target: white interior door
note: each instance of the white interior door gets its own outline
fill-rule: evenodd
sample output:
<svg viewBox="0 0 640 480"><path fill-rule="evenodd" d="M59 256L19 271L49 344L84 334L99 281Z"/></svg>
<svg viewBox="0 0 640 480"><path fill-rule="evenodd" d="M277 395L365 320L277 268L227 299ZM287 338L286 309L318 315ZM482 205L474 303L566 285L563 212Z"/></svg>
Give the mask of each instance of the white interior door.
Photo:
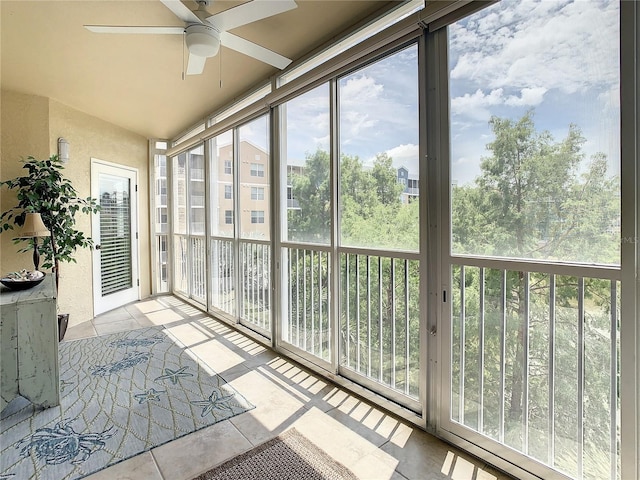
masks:
<svg viewBox="0 0 640 480"><path fill-rule="evenodd" d="M94 294L94 314L97 315L125 304L139 299L137 205L137 170L93 159L91 169L92 185L92 197L97 198L101 208L100 212L93 216L92 234L95 244L93 256Z"/></svg>

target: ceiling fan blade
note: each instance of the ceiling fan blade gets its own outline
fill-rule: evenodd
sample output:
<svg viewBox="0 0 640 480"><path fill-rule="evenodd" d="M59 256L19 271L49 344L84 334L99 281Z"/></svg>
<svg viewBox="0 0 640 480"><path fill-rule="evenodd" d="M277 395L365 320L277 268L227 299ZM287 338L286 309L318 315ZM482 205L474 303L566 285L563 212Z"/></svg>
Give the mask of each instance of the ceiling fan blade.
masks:
<svg viewBox="0 0 640 480"><path fill-rule="evenodd" d="M194 12L192 11L179 0L159 0L179 18L186 23L202 23L200 19L196 16Z"/></svg>
<svg viewBox="0 0 640 480"><path fill-rule="evenodd" d="M147 26L114 26L92 25L84 25L85 28L90 31L96 33L132 34L184 34L184 27Z"/></svg>
<svg viewBox="0 0 640 480"><path fill-rule="evenodd" d="M253 1L239 5L209 17L205 19L220 31L225 31L290 10L298 7L294 0L253 0Z"/></svg>
<svg viewBox="0 0 640 480"><path fill-rule="evenodd" d="M283 69L290 64L292 60L259 45L244 39L228 32L224 31L220 35L221 44L227 47L266 63L281 69Z"/></svg>
<svg viewBox="0 0 640 480"><path fill-rule="evenodd" d="M186 73L188 75L195 75L200 74L203 72L206 60L206 57L197 56L189 53L188 63Z"/></svg>

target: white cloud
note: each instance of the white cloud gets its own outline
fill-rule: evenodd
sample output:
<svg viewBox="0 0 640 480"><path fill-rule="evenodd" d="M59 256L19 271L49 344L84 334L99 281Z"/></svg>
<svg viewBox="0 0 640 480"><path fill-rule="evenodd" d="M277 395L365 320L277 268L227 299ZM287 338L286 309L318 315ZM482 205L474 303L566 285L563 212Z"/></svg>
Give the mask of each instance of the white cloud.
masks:
<svg viewBox="0 0 640 480"><path fill-rule="evenodd" d="M402 144L385 151L393 160L393 164L396 168L403 166L412 172L416 172L418 167L419 149L419 145L413 144Z"/></svg>
<svg viewBox="0 0 640 480"><path fill-rule="evenodd" d="M607 88L617 81L619 69L618 37L606 33L618 31L618 11L616 2L577 2L524 1L512 3L502 2L471 20L451 26L451 50L454 63L451 72L451 79L471 81L474 85L492 88L516 88L522 90L528 88L558 89L567 94L585 90L595 86Z"/></svg>
<svg viewBox="0 0 640 480"><path fill-rule="evenodd" d="M462 96L451 99L451 109L453 114L463 114L477 120L486 120L490 115L489 107L503 103L503 97L502 99L503 89L492 90L487 96L481 89L477 89L473 94L466 93Z"/></svg>
<svg viewBox="0 0 640 480"><path fill-rule="evenodd" d="M495 89L486 94L481 89L477 89L473 94L466 93L462 96L456 97L451 99L451 107L453 115L463 115L479 121L487 121L491 114L490 106L503 105L518 107L531 107L539 105L542 101L547 89L543 87L535 87L533 88L524 88L520 91L520 95L504 95L504 90L501 88Z"/></svg>
<svg viewBox="0 0 640 480"><path fill-rule="evenodd" d="M540 104L543 100L544 95L547 91L547 89L543 87L536 87L532 88L522 88L520 97L511 95L505 99L505 104L511 106L535 106Z"/></svg>
<svg viewBox="0 0 640 480"><path fill-rule="evenodd" d="M318 148L323 149L321 150L329 151L330 145L330 135L328 134L322 137L313 137L313 141L317 147Z"/></svg>
<svg viewBox="0 0 640 480"><path fill-rule="evenodd" d="M452 179L462 183L472 181L479 171L480 159L487 154L486 145L494 138L487 121L492 114L516 118L533 106L536 110L536 129L549 131L557 140L565 137L569 123L575 123L580 127L587 141L582 148L587 157L597 152L604 152L615 170L619 162L619 0L503 0L449 27L452 106L451 132Z"/></svg>
<svg viewBox="0 0 640 480"><path fill-rule="evenodd" d="M601 102L605 108L610 109L620 109L620 85L616 84L606 91L601 93L598 97Z"/></svg>
<svg viewBox="0 0 640 480"><path fill-rule="evenodd" d="M340 98L341 116L340 122L342 143L347 144L351 143L354 138L363 136L367 131L372 128L378 123L377 114L380 105L383 101L382 95L385 89L382 84L376 83L375 79L364 74L349 77L345 82L341 83L339 91Z"/></svg>
<svg viewBox="0 0 640 480"><path fill-rule="evenodd" d="M366 102L375 102L379 100L384 90L383 85L376 83L375 79L364 74L349 78L345 83L341 84L340 91L340 101L342 105L348 105L360 104Z"/></svg>

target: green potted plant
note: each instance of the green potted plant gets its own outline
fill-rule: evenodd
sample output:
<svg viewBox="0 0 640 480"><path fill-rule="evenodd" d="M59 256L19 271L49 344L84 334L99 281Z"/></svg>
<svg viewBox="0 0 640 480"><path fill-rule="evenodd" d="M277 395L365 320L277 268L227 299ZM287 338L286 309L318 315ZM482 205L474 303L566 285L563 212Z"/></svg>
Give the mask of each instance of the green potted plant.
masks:
<svg viewBox="0 0 640 480"><path fill-rule="evenodd" d="M60 262L75 262L73 255L77 248L92 248L93 240L77 229L75 217L78 212L85 214L96 213L101 209L94 197L80 198L70 181L63 176L64 166L56 154L47 159L39 161L30 155L24 162L25 175L0 182L0 188L5 187L16 191L18 204L0 214L0 233L23 226L27 213L40 213L44 224L50 232L50 236L44 240L39 249L44 260L42 264L42 268L52 268L55 276L56 290L59 286ZM68 314L58 315L60 341L64 336L68 320ZM30 239L16 238L13 243L30 242L18 251L27 253L32 248Z"/></svg>

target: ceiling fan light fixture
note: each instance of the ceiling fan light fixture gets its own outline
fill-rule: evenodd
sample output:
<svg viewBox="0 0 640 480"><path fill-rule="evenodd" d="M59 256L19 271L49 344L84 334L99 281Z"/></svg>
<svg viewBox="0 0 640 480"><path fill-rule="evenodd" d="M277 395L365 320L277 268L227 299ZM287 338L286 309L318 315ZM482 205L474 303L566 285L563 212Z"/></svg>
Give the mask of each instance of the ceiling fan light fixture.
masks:
<svg viewBox="0 0 640 480"><path fill-rule="evenodd" d="M191 54L202 57L212 57L218 54L220 46L220 35L218 31L211 26L203 24L193 24L187 26L185 30L186 34L186 44L188 49Z"/></svg>

